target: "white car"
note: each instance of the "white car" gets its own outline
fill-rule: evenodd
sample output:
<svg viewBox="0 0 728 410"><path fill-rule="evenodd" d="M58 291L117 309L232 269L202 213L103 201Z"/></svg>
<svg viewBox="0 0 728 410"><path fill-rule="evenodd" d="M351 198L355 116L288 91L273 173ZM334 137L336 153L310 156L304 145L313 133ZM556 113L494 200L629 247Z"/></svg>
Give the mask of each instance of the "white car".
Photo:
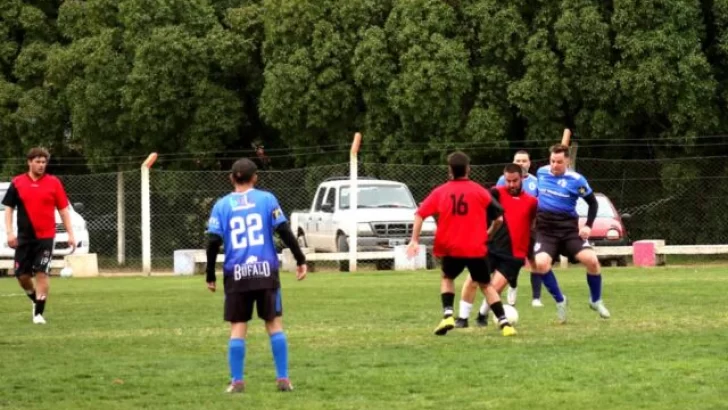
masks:
<svg viewBox="0 0 728 410"><path fill-rule="evenodd" d="M89 253L89 235L84 218L76 210L83 211L83 205L79 203L70 205L69 204L72 223L77 247L74 254L85 254ZM14 249L10 248L7 243L5 220L5 207L1 203L10 185L10 182L0 182L0 259L12 259L14 256ZM59 213L56 209L55 215L56 223L56 233L53 252L53 257L62 257L70 253L70 247L68 243L68 235ZM14 231L17 235L17 211L16 211L13 219Z"/></svg>

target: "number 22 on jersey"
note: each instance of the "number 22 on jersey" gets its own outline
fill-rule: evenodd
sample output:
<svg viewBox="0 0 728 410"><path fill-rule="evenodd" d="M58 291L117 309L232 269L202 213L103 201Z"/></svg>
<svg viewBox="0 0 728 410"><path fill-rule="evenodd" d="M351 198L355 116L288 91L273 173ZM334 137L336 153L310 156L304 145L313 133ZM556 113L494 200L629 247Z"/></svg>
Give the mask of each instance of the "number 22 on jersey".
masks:
<svg viewBox="0 0 728 410"><path fill-rule="evenodd" d="M244 248L263 245L266 242L262 230L263 224L261 215L257 213L251 213L244 216L235 216L230 219L231 239L233 249L242 249Z"/></svg>

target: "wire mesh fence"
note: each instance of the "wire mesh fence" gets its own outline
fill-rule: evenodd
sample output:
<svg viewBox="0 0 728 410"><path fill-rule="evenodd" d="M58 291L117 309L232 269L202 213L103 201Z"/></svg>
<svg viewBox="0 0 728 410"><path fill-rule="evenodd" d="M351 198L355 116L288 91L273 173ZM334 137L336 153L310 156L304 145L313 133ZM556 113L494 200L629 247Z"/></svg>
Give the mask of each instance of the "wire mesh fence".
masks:
<svg viewBox="0 0 728 410"><path fill-rule="evenodd" d="M644 239L663 239L670 245L693 244L728 244L728 215L723 211L728 195L728 157L703 157L656 160L614 160L579 158L577 168L588 180L593 189L611 199L617 214L631 215L624 221L630 241ZM91 252L97 253L100 269L138 271L141 266L141 184L139 170L119 173L61 176L72 202L84 204L82 212L89 233ZM172 270L174 251L180 249L205 249L205 224L215 200L232 190L227 172L167 171L152 169L150 176L152 266L154 270ZM286 214L310 209L319 184L327 178L348 175L349 163L278 171L260 171L258 188L271 191L277 196ZM447 168L443 166L363 163L359 166L360 175L405 183L409 187L416 202L421 202L433 188L447 180ZM472 166L472 179L486 186L494 185L506 163ZM533 161L532 173L547 161L540 159Z"/></svg>

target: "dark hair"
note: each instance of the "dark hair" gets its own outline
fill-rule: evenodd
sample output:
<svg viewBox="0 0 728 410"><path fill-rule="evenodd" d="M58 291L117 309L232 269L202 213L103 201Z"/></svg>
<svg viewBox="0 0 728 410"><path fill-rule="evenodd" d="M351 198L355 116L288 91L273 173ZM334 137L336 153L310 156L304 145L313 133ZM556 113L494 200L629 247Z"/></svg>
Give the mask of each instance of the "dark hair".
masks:
<svg viewBox="0 0 728 410"><path fill-rule="evenodd" d="M251 182L254 176L257 172L257 167L255 163L249 159L243 158L236 161L233 165L231 171L234 182L240 184L245 184Z"/></svg>
<svg viewBox="0 0 728 410"><path fill-rule="evenodd" d="M525 170L519 165L514 163L510 163L506 165L504 169L504 173L517 173L523 176L525 174Z"/></svg>
<svg viewBox="0 0 728 410"><path fill-rule="evenodd" d="M514 156L517 155L521 154L529 156L530 159L530 153L529 155L528 151L524 150L518 150L514 155Z"/></svg>
<svg viewBox="0 0 728 410"><path fill-rule="evenodd" d="M44 148L40 147L35 147L31 149L28 152L26 157L28 161L30 161L36 158L41 157L45 158L47 162L50 158L50 154L48 150Z"/></svg>
<svg viewBox="0 0 728 410"><path fill-rule="evenodd" d="M453 178L460 178L465 177L467 173L467 169L470 164L470 159L465 153L458 151L451 153L448 157L448 165L451 170Z"/></svg>
<svg viewBox="0 0 728 410"><path fill-rule="evenodd" d="M556 154L563 153L565 157L569 158L569 147L562 144L555 144L557 145L553 145L550 149L551 154Z"/></svg>

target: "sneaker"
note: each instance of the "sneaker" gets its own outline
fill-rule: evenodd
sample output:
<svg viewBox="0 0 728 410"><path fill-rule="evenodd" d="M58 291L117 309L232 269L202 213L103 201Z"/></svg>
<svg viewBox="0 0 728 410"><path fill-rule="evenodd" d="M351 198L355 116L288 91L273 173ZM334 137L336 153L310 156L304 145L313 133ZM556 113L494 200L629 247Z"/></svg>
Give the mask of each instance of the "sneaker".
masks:
<svg viewBox="0 0 728 410"><path fill-rule="evenodd" d="M513 288L509 286L508 288L507 295L507 303L512 306L516 306L517 292L517 288Z"/></svg>
<svg viewBox="0 0 728 410"><path fill-rule="evenodd" d="M455 322L455 328L467 328L469 327L468 320L467 318L457 318Z"/></svg>
<svg viewBox="0 0 728 410"><path fill-rule="evenodd" d="M557 316L560 323L562 324L566 323L567 319L567 299L565 295L564 294L564 299L561 303L556 303L557 312Z"/></svg>
<svg viewBox="0 0 728 410"><path fill-rule="evenodd" d="M487 316L485 315L481 315L479 312L477 319L476 318L476 323L478 327L487 327Z"/></svg>
<svg viewBox="0 0 728 410"><path fill-rule="evenodd" d="M455 321L453 317L449 315L449 317L442 319L440 323L435 330L435 334L438 335L445 335L448 331L453 329L455 326Z"/></svg>
<svg viewBox="0 0 728 410"><path fill-rule="evenodd" d="M38 314L40 315L35 315L33 318L33 323L36 324L46 324L46 322L42 315Z"/></svg>
<svg viewBox="0 0 728 410"><path fill-rule="evenodd" d="M291 391L293 390L293 386L288 378L281 378L276 380L277 390L282 392Z"/></svg>
<svg viewBox="0 0 728 410"><path fill-rule="evenodd" d="M532 307L536 308L541 307L545 307L540 299L533 299L531 304L532 306Z"/></svg>
<svg viewBox="0 0 728 410"><path fill-rule="evenodd" d="M245 389L245 382L243 381L234 381L229 385L225 391L227 393L243 393Z"/></svg>
<svg viewBox="0 0 728 410"><path fill-rule="evenodd" d="M515 328L509 324L510 325L507 325L502 328L502 333L504 337L512 336L517 334L517 332Z"/></svg>
<svg viewBox="0 0 728 410"><path fill-rule="evenodd" d="M599 301L589 303L590 308L598 312L601 318L607 319L610 318L610 313L606 307L605 306L602 300L597 300Z"/></svg>

